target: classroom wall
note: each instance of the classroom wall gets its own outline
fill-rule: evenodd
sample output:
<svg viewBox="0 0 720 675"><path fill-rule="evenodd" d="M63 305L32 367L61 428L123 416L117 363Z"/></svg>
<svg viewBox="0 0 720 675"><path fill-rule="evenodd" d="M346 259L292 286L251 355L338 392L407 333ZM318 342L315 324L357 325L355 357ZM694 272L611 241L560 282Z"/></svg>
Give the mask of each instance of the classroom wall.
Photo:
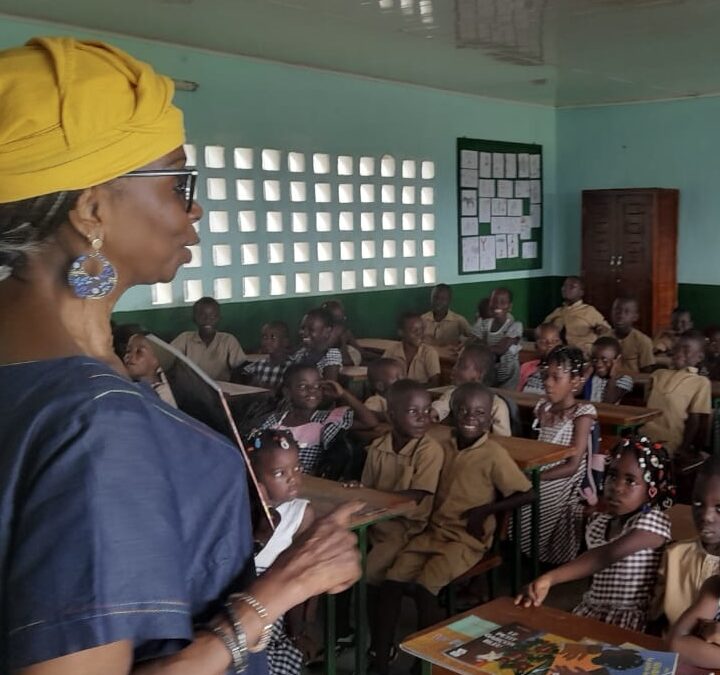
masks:
<svg viewBox="0 0 720 675"><path fill-rule="evenodd" d="M588 108L564 109L557 110L558 166L558 224L562 235L555 241L559 273L578 273L581 236L581 190L586 189L637 187L676 188L680 190L678 260L679 302L692 310L701 326L720 322L720 271L716 259L720 244L720 193L718 189L720 144L717 121L720 117L720 96L685 100Z"/></svg>
<svg viewBox="0 0 720 675"><path fill-rule="evenodd" d="M220 54L7 17L0 21L0 48L18 44L36 34L69 34L103 38L154 64L161 71L177 78L196 81L201 85L197 93L177 92L176 101L184 111L189 140L198 145L242 146L354 155L391 153L395 156L428 159L435 161L436 254L432 262L437 270L437 280L455 285L470 316L478 299L496 282L511 279L520 299L533 296L555 269L556 115L552 108L505 102ZM544 268L530 272L459 276L457 259L455 151L459 136L542 144L544 172ZM349 293L343 299L368 321L361 333L386 334L394 329L394 313L407 305L425 307L428 291L426 287ZM239 328L249 321L251 332L282 309L282 315L298 318L307 306L317 304L317 299L306 296L268 300L267 296L252 300L231 299L224 314ZM117 321L129 321L151 307L149 288L132 289L118 304ZM157 323L165 329L185 325L189 306L175 296L174 307L158 309L156 315L142 313L149 323ZM197 277L198 271L181 270L177 278ZM211 240L205 221L200 224L200 235ZM519 299L520 317L527 321L530 316ZM212 279L206 274L204 291L212 289ZM540 314L549 304L544 302Z"/></svg>

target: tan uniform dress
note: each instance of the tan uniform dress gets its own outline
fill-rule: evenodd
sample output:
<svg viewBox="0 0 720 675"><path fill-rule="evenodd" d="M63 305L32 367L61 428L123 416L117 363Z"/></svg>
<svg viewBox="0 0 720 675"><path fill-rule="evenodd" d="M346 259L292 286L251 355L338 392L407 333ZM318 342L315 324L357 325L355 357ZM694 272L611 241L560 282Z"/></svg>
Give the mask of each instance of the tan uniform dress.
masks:
<svg viewBox="0 0 720 675"><path fill-rule="evenodd" d="M594 331L595 327L600 327L602 333L609 333L611 329L610 325L596 308L580 300L570 305L561 305L552 312L545 318L544 323L552 323L560 329L565 329L565 338L568 345L581 349L585 354L589 354L593 343L598 336Z"/></svg>
<svg viewBox="0 0 720 675"><path fill-rule="evenodd" d="M443 449L437 441L428 435L412 440L397 452L393 448L392 433L388 433L373 442L368 449L368 453L361 480L364 486L375 489L395 492L407 490L422 490L430 493L410 511L399 517L384 521L371 526L368 531L371 547L367 559L367 578L370 583L378 584L385 579L385 573L394 561L398 553L413 536L423 531L428 522L443 463Z"/></svg>
<svg viewBox="0 0 720 675"><path fill-rule="evenodd" d="M509 409L506 402L499 395L494 395L493 398L491 414L492 418L491 433L501 436L511 436L511 425ZM452 394L457 387L450 387L441 397L432 403L432 408L438 413L438 421L442 421L448 417L450 413L450 402Z"/></svg>
<svg viewBox="0 0 720 675"><path fill-rule="evenodd" d="M618 338L621 346L622 366L624 372L634 373L638 373L644 368L655 364L655 359L652 340L648 336L636 329L632 329L628 335L622 339Z"/></svg>
<svg viewBox="0 0 720 675"><path fill-rule="evenodd" d="M471 326L465 317L450 310L449 309L446 315L441 321L436 321L431 310L420 316L423 322L424 334L424 340L429 344L442 346L451 345L455 345L464 337L471 336Z"/></svg>
<svg viewBox="0 0 720 675"><path fill-rule="evenodd" d="M711 414L711 384L709 379L698 374L698 368L687 368L682 370L657 370L652 374L650 382L650 392L646 407L660 409L663 414L646 423L642 428L642 433L647 435L653 441L663 443L672 455L682 443L686 420L690 414Z"/></svg>
<svg viewBox="0 0 720 675"><path fill-rule="evenodd" d="M434 594L479 562L491 546L496 524L494 515L485 520L482 542L467 532L467 518L464 514L470 509L494 502L496 489L506 497L517 492L525 492L531 488L531 484L502 446L485 435L468 448L459 451L454 434L444 446L446 457L429 525L426 531L410 540L386 574L389 580L417 582Z"/></svg>
<svg viewBox="0 0 720 675"><path fill-rule="evenodd" d="M402 342L398 342L386 350L381 357L386 358L392 358L400 362L403 372L405 376L420 383L427 383L430 378L440 374L441 370L438 352L431 346L424 344L420 344L417 352L410 363L407 363Z"/></svg>
<svg viewBox="0 0 720 675"><path fill-rule="evenodd" d="M665 551L661 562L650 616L655 619L665 614L670 624L675 623L683 612L694 602L702 585L709 577L720 573L720 557L707 553L699 539L692 539L671 544Z"/></svg>
<svg viewBox="0 0 720 675"><path fill-rule="evenodd" d="M210 344L206 345L197 332L189 331L182 333L173 340L171 344L197 365L213 379L223 381L230 380L231 371L245 360L245 354L238 340L231 333L217 332Z"/></svg>

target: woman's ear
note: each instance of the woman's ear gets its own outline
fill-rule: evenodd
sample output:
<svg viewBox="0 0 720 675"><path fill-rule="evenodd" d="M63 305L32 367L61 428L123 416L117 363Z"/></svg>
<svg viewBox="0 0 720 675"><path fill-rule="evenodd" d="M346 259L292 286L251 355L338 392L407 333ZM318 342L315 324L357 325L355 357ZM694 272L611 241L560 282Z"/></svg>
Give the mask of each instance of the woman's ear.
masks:
<svg viewBox="0 0 720 675"><path fill-rule="evenodd" d="M101 185L83 190L78 197L75 204L68 214L69 225L84 239L90 241L96 238L104 239L104 224L102 220L103 207L102 202L106 197Z"/></svg>

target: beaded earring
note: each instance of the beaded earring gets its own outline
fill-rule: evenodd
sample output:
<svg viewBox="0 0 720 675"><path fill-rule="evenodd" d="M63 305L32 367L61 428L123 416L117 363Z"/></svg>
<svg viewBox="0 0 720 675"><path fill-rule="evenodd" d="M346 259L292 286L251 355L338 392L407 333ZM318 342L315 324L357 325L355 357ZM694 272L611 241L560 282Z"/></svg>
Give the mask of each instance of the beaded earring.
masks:
<svg viewBox="0 0 720 675"><path fill-rule="evenodd" d="M117 271L105 256L100 253L103 243L102 239L97 237L91 241L92 253L81 255L72 262L67 277L69 283L77 297L85 299L96 299L105 297L113 291L117 284ZM95 261L101 265L101 269L99 275L92 275L83 266L90 260Z"/></svg>

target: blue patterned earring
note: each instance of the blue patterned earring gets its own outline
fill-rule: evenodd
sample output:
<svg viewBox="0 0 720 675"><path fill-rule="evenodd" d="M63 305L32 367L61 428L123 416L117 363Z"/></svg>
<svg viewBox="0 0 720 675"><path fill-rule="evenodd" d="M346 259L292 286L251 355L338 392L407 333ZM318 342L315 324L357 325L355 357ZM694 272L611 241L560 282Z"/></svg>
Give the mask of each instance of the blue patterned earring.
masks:
<svg viewBox="0 0 720 675"><path fill-rule="evenodd" d="M100 253L103 242L101 238L96 238L91 241L92 253L81 255L72 262L67 278L69 283L77 297L85 299L92 299L103 298L113 291L117 283L117 274L115 269L108 259ZM93 275L86 271L85 266L90 259L101 265L100 274Z"/></svg>

